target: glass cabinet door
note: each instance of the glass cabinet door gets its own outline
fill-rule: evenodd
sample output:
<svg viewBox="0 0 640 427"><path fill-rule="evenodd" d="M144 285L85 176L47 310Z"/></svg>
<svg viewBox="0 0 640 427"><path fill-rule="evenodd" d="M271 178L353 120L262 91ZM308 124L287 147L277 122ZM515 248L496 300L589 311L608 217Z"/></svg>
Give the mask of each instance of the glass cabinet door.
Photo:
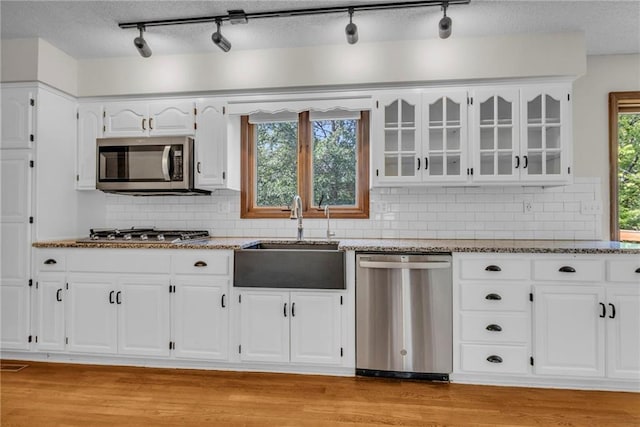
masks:
<svg viewBox="0 0 640 427"><path fill-rule="evenodd" d="M422 160L423 180L428 181L467 181L466 155L467 145L467 91L461 91L444 94L434 94L426 93L423 97L423 156Z"/></svg>
<svg viewBox="0 0 640 427"><path fill-rule="evenodd" d="M555 180L568 174L565 158L567 154L564 150L563 133L566 126L566 108L568 101L568 91L561 88L524 88L522 96L523 119L525 123L522 130L523 162L523 179L532 180Z"/></svg>
<svg viewBox="0 0 640 427"><path fill-rule="evenodd" d="M474 106L474 166L473 177L474 181L504 181L517 180L520 166L518 125L519 121L518 108L518 89L505 89L488 91L484 90L475 91L473 98Z"/></svg>
<svg viewBox="0 0 640 427"><path fill-rule="evenodd" d="M407 94L408 96L395 96L378 100L378 109L382 112L381 120L383 125L381 142L382 150L378 150L380 157L377 172L378 180L383 181L412 182L421 180L421 170L423 166L420 159L420 142L419 138L420 116L420 94Z"/></svg>

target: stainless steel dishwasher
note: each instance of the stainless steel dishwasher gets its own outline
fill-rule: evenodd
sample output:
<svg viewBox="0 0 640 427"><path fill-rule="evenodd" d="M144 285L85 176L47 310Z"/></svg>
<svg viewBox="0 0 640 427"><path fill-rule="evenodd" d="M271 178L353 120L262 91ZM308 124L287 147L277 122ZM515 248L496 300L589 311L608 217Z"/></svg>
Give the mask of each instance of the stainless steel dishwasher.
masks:
<svg viewBox="0 0 640 427"><path fill-rule="evenodd" d="M409 255L370 254L362 253L357 255L356 290L356 374L361 375L448 381L452 368L452 283L451 254Z"/></svg>

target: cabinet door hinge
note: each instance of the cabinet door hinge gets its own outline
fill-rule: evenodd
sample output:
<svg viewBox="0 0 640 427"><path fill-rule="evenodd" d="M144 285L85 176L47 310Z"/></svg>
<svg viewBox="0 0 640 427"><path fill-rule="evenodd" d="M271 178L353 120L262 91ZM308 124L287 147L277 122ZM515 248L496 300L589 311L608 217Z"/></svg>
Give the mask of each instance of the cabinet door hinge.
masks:
<svg viewBox="0 0 640 427"><path fill-rule="evenodd" d="M35 161L31 160L29 162L29 166L30 168L34 168L35 163L33 162Z"/></svg>
<svg viewBox="0 0 640 427"><path fill-rule="evenodd" d="M32 97L30 100L30 106L35 106L35 101Z"/></svg>
<svg viewBox="0 0 640 427"><path fill-rule="evenodd" d="M379 171L380 170L376 169L376 176L379 176Z"/></svg>
<svg viewBox="0 0 640 427"><path fill-rule="evenodd" d="M107 118L106 117L106 111L107 110L103 111L103 117Z"/></svg>
<svg viewBox="0 0 640 427"><path fill-rule="evenodd" d="M68 344L68 340L69 341L67 336L66 338L65 336L65 344Z"/></svg>
<svg viewBox="0 0 640 427"><path fill-rule="evenodd" d="M379 108L379 101L376 100L376 109Z"/></svg>
<svg viewBox="0 0 640 427"><path fill-rule="evenodd" d="M38 336L35 336L35 343L38 343Z"/></svg>
<svg viewBox="0 0 640 427"><path fill-rule="evenodd" d="M534 358L532 357L530 357L530 365L533 366L534 366Z"/></svg>
<svg viewBox="0 0 640 427"><path fill-rule="evenodd" d="M70 289L69 288L69 286L67 282L66 284L66 290Z"/></svg>
<svg viewBox="0 0 640 427"><path fill-rule="evenodd" d="M343 296L340 296L340 305L343 305Z"/></svg>
<svg viewBox="0 0 640 427"><path fill-rule="evenodd" d="M342 346L340 349L340 356L343 357L344 353L343 348Z"/></svg>
<svg viewBox="0 0 640 427"><path fill-rule="evenodd" d="M197 108L194 107L193 112L194 110L194 116L197 115Z"/></svg>
<svg viewBox="0 0 640 427"><path fill-rule="evenodd" d="M226 108L224 105L222 108L222 114L225 115L226 113Z"/></svg>
<svg viewBox="0 0 640 427"><path fill-rule="evenodd" d="M238 295L238 302L241 303L241 295Z"/></svg>
<svg viewBox="0 0 640 427"><path fill-rule="evenodd" d="M532 302L534 301L534 298L533 293L529 293L529 301Z"/></svg>
<svg viewBox="0 0 640 427"><path fill-rule="evenodd" d="M76 118L79 119L79 112L76 113Z"/></svg>
<svg viewBox="0 0 640 427"><path fill-rule="evenodd" d="M30 138L29 136L31 142L34 142L35 138L34 134L30 134Z"/></svg>
<svg viewBox="0 0 640 427"><path fill-rule="evenodd" d="M226 172L223 171L222 174L222 179L225 180L226 178Z"/></svg>
<svg viewBox="0 0 640 427"><path fill-rule="evenodd" d="M29 218L29 223L32 224L34 223L34 218L35 217L31 216Z"/></svg>
<svg viewBox="0 0 640 427"><path fill-rule="evenodd" d="M568 167L568 174L571 174L571 167Z"/></svg>
<svg viewBox="0 0 640 427"><path fill-rule="evenodd" d="M33 281L34 280L30 279L28 281L28 286L31 287L33 286Z"/></svg>
<svg viewBox="0 0 640 427"><path fill-rule="evenodd" d="M567 98L569 102L570 100L570 94L567 94Z"/></svg>
<svg viewBox="0 0 640 427"><path fill-rule="evenodd" d="M239 345L238 348L239 354L241 354L241 345Z"/></svg>
<svg viewBox="0 0 640 427"><path fill-rule="evenodd" d="M38 289L39 287L39 282L36 281L35 288Z"/></svg>
<svg viewBox="0 0 640 427"><path fill-rule="evenodd" d="M103 132L106 132L106 126L103 126Z"/></svg>
<svg viewBox="0 0 640 427"><path fill-rule="evenodd" d="M197 124L198 123L194 122L194 130L197 130Z"/></svg>
<svg viewBox="0 0 640 427"><path fill-rule="evenodd" d="M80 182L79 181L79 174L77 174L76 177L76 181Z"/></svg>

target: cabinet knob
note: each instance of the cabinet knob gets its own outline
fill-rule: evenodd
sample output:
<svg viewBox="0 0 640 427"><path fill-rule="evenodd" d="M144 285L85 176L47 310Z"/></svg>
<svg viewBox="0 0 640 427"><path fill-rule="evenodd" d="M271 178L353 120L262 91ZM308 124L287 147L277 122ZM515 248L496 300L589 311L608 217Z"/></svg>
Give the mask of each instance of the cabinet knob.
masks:
<svg viewBox="0 0 640 427"><path fill-rule="evenodd" d="M500 332L502 331L502 327L500 325L494 324L490 324L486 326L486 330L494 332Z"/></svg>
<svg viewBox="0 0 640 427"><path fill-rule="evenodd" d="M194 263L194 267L206 267L207 265L207 263L203 261L198 261Z"/></svg>
<svg viewBox="0 0 640 427"><path fill-rule="evenodd" d="M57 261L54 259L50 258L46 260L43 263L46 265L53 265L57 264Z"/></svg>
<svg viewBox="0 0 640 427"><path fill-rule="evenodd" d="M574 268L570 266L563 266L558 269L559 272L570 273L574 273L576 272L575 268Z"/></svg>
<svg viewBox="0 0 640 427"><path fill-rule="evenodd" d="M500 272L501 270L501 268L499 266L495 265L488 265L485 269L485 271L494 272Z"/></svg>
<svg viewBox="0 0 640 427"><path fill-rule="evenodd" d="M498 364L503 362L503 360L500 356L496 355L490 355L486 360L491 363L496 363Z"/></svg>
<svg viewBox="0 0 640 427"><path fill-rule="evenodd" d="M499 294L493 293L491 293L485 296L486 301L487 300L493 300L498 301L502 299L502 298Z"/></svg>

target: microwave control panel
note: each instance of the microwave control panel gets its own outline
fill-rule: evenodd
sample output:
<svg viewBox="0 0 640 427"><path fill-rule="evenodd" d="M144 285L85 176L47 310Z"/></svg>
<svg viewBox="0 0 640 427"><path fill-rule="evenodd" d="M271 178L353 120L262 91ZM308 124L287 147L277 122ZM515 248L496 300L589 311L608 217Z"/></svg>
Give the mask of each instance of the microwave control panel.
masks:
<svg viewBox="0 0 640 427"><path fill-rule="evenodd" d="M171 178L171 181L183 181L183 154L182 156L183 149L182 145L176 145L172 147L173 157L173 170Z"/></svg>

